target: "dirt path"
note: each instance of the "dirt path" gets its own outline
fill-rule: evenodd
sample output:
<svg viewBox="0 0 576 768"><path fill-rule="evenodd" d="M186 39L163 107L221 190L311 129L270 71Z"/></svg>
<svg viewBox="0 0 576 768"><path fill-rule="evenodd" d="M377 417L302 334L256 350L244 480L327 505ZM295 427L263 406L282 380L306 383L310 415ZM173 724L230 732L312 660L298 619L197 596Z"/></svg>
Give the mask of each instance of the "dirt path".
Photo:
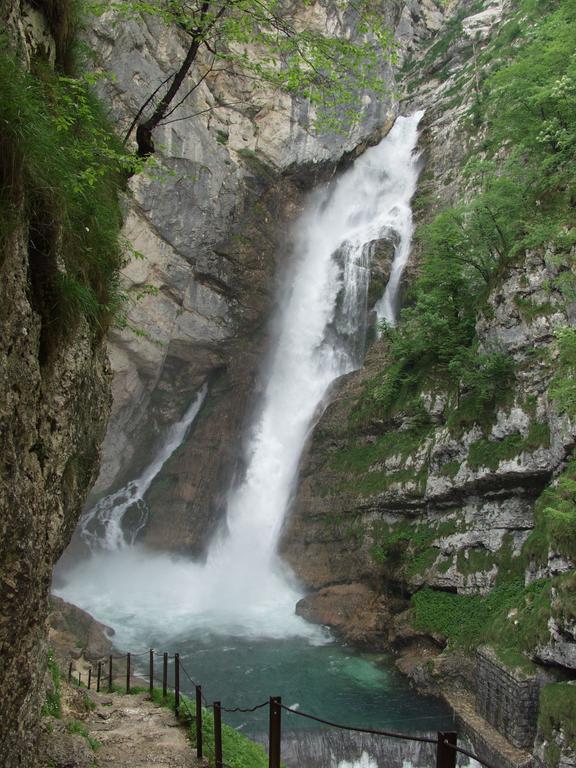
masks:
<svg viewBox="0 0 576 768"><path fill-rule="evenodd" d="M199 768L201 764L197 760L184 728L169 709L158 706L149 700L146 694L128 696L116 694L102 695L92 697L97 707L91 712L85 722L91 736L99 741L101 745L95 753L95 764L100 768Z"/></svg>

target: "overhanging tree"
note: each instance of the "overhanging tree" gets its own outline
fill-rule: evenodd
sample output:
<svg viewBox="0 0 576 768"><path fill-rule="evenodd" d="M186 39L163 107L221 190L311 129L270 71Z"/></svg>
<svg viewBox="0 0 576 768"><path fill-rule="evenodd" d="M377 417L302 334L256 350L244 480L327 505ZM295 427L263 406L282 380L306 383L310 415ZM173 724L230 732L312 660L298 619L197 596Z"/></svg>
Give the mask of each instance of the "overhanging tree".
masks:
<svg viewBox="0 0 576 768"><path fill-rule="evenodd" d="M307 100L318 112L318 125L326 129L340 129L355 123L361 113L364 94L368 91L375 97L381 97L387 89L381 75L383 61L393 55L392 36L382 21L382 7L371 0L338 0L333 6L346 21L346 28L331 35L308 21L307 12L314 4L308 0L281 3L276 0L199 0L191 2L180 0L98 0L99 10L111 10L123 17L146 14L161 18L167 25L177 26L188 37L186 54L166 80L145 99L125 137L126 142L135 130L139 156L146 157L154 152L153 130L159 126L188 116L173 116L197 87L210 75L226 72L236 77L251 79L255 92L262 87L273 88ZM204 70L190 87L184 88L184 84L197 63ZM350 39L350 29L354 29L354 40Z"/></svg>

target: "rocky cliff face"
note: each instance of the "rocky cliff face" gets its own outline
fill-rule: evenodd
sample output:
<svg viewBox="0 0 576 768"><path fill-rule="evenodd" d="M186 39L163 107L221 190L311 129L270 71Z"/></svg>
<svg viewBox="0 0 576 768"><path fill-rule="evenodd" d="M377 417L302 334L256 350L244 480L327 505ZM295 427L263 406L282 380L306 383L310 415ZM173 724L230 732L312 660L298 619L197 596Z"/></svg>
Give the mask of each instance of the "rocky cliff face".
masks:
<svg viewBox="0 0 576 768"><path fill-rule="evenodd" d="M492 284L475 324L478 354L500 353L513 362L513 381L501 380L499 404L486 420L465 413L465 391L456 399L432 378L420 385L417 408L397 407L392 414L380 414L373 387L390 361L386 339L375 342L370 349L363 369L342 380L311 438L301 469L301 479L292 514L286 523L280 551L311 592L296 608L303 616L334 627L343 637L357 645L391 648L403 655L398 666L411 673L418 684L454 691L463 684L469 689L476 687L476 664L457 653L452 636L424 628L410 598L415 594L461 596L477 607L481 595L498 594L511 583L539 584L543 597L538 606L527 596L502 619L510 637L525 629L528 610L533 628L541 616L541 625L527 654L535 661L572 678L574 667L574 614L565 603L573 586L574 558L565 546L541 537L543 509L557 497L571 504L572 456L576 438L576 426L552 395L560 366L557 330L576 324L575 305L558 289L562 274L573 270L575 252L558 254L552 246L529 250L505 266ZM407 94L401 109L426 107L421 142L423 169L413 207L418 225L428 223L443 206L470 200L475 193L473 177L464 170L469 159L483 160L486 126L470 118L479 91L477 61L513 8L510 3L459 3L445 28L429 47L418 51L404 69ZM571 686L548 694L558 703L549 723L546 750L539 746L541 759L556 765L561 751L569 763L572 748L559 713L561 697L571 695ZM523 658L499 659L498 686L506 676L506 664L518 674ZM415 242L407 280L417 273L422 241ZM483 691L501 717L500 700L493 690ZM536 726L534 704L530 722L532 745ZM457 625L456 602L449 602ZM541 707L541 725L548 717Z"/></svg>
<svg viewBox="0 0 576 768"><path fill-rule="evenodd" d="M442 392L422 391L422 404L433 426L427 434L414 433L409 417L399 414L393 425L374 419L358 431L353 418L367 385L387 364L385 341L373 344L362 370L344 380L314 433L303 468L298 498L285 532L282 551L308 585L316 587L371 578L376 586L383 576L372 552L374 541L366 531L401 524L417 527L420 521L433 528L446 521L449 535L438 540L439 570L433 578L428 569L434 562L424 562L427 577L451 589L489 589L491 565L479 573L459 574L449 556L469 549L497 551L507 530L515 531L517 547L529 531L534 499L551 476L552 468L564 458L564 452L546 448L541 459L521 452L519 469L515 473L509 461L491 470L481 464L472 468L467 462L469 447L483 436L476 431L455 435L445 425L450 406ZM484 41L500 20L502 9L489 2L483 12L468 17L466 3L458 7L463 22L460 35L451 42L440 63L427 50L416 57L416 95L407 98L405 108L426 107L420 140L424 167L413 206L418 224L429 220L437 209L467 194L462 169L473 140L464 124L471 94L461 93L457 104L451 104L454 84L470 66L461 52L476 42L479 18L487 24L482 33ZM499 310L489 318L477 318L480 343L489 347L495 339L522 362L536 341L551 343L554 325L567 321L561 312L556 318L553 310L534 324L523 318L515 300L521 275L527 300L545 301L541 292L549 277L543 258L532 258L531 281L520 267L492 295L489 303ZM528 433L530 427L547 408L542 399L547 382L534 381L516 395L520 403L528 396L533 416L518 408L499 414L492 439ZM362 446L378 446L388 442L389 446L374 450L374 459L355 469L345 455ZM413 571L409 577L393 568L398 585L405 581L422 584L424 573ZM414 246L408 273L417 268L419 246ZM488 492L494 500L490 516L486 515L485 496ZM439 66L448 68L449 77L435 76ZM488 530L495 539L491 544L484 540ZM531 371L527 376L541 379L541 374ZM366 487L359 495L356 480Z"/></svg>
<svg viewBox="0 0 576 768"><path fill-rule="evenodd" d="M11 225L2 231L0 254L0 600L0 676L3 688L2 717L0 721L0 762L4 767L36 765L35 741L43 696L46 661L48 594L54 564L71 538L87 493L97 473L99 449L110 407L110 371L104 345L84 319L79 321L72 335L59 336L49 322L43 298L49 289L50 254L43 251L42 223L35 215L25 177L17 161L10 166L10 144L3 135L0 186L11 191ZM27 3L0 3L0 18L25 68L40 55L53 63L59 48L42 13Z"/></svg>
<svg viewBox="0 0 576 768"><path fill-rule="evenodd" d="M306 616L317 614L351 636L357 633L357 620L342 621L343 584L352 603L357 600L353 585L372 587L371 616L360 620L368 626L379 626L378 643L388 633L388 642L406 643L408 598L423 586L462 595L485 594L492 590L511 561L516 561L535 527L534 503L566 467L574 448L574 425L551 398L550 385L558 370L557 329L574 324L574 308L555 286L574 254L559 258L552 247L526 253L520 261L508 265L495 283L475 323L479 354L496 350L513 361L514 381L508 385L502 380L502 403L484 424L465 416L463 402L456 402L441 385L424 383L419 394L420 418L399 408L391 419L380 417L377 404L370 404L371 385L388 363L386 341L374 343L362 370L343 381L313 435L302 470L302 480L293 514L287 523L281 551L307 585L316 591L299 608ZM474 60L500 24L502 8L490 2L470 15L465 3L459 8L459 25L419 57L408 76L410 104L427 107L421 142L425 163L414 205L418 222L426 222L442 206L473 195L469 177L461 172L471 149L477 146L478 138L470 129L469 110L475 92L464 89L454 99L455 83L462 83L464 73L473 84ZM568 618L550 620L549 632L535 656L570 669L572 628ZM570 558L550 549L545 557L527 565L526 582L568 573L574 568ZM442 73L430 52L440 49ZM420 244L415 245L412 262L417 264ZM330 618L330 604L338 606ZM389 615L403 614L395 622Z"/></svg>
<svg viewBox="0 0 576 768"><path fill-rule="evenodd" d="M201 553L222 513L223 500L240 455L240 430L251 407L259 363L266 354L268 325L275 281L287 243L287 231L301 206L306 190L387 130L398 107L392 92L393 67L384 63L382 76L392 87L388 100L366 99L365 114L347 137L316 135L311 129L308 105L278 93L268 93L254 101L250 88L228 75L208 76L181 108L182 114L197 115L157 130L161 171L141 175L134 181L125 234L145 258L131 261L124 274L134 296L146 285L155 288L134 304L129 313L129 329L111 334L110 354L114 371L114 407L105 444L102 471L94 492L100 495L115 489L137 474L153 457L162 434L179 418L203 382L210 383L207 403L184 445L162 471L146 497L151 517L143 539L155 546ZM98 55L98 66L116 76L104 93L121 125L128 124L146 96L170 73L183 54L184 39L156 22L114 24L105 16L97 25L90 40ZM443 14L436 3L386 3L385 22L397 32L401 55L440 26ZM318 4L308 9L315 22L336 32L347 28L347 19L329 5ZM200 63L183 92L195 82L206 63Z"/></svg>

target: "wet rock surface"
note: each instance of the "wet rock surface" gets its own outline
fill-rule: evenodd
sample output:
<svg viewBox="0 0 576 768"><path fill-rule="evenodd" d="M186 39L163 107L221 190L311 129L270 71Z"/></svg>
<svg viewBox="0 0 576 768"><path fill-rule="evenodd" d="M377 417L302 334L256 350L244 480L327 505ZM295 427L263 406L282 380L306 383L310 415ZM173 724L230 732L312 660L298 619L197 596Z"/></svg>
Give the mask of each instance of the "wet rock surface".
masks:
<svg viewBox="0 0 576 768"><path fill-rule="evenodd" d="M208 77L185 103L191 113L207 111L193 120L176 122L158 130L158 157L163 167L158 177L145 174L133 179L125 232L144 259L133 260L124 273L131 294L145 294L129 311L129 329L111 335L110 352L114 374L114 407L105 443L102 470L95 488L95 498L118 488L148 465L169 425L178 420L204 381L211 387L204 413L178 455L155 480L147 499L152 514L145 538L150 546L181 550L200 557L223 516L224 496L236 471L242 473L239 433L254 405L259 368L266 354L275 286L287 254L288 232L308 190L388 132L398 108L392 89L395 74L387 63L381 73L390 86L390 97L376 100L368 95L362 117L346 137L313 133L306 105L276 93L264 96L260 110L254 110L242 82L226 76ZM165 79L182 54L183 40L150 19L144 26L131 22L114 27L104 16L89 38L97 53L97 67L114 72L116 79L102 91L120 125L127 125L140 105L143 93ZM403 3L386 4L385 21L404 41L425 39L436 31L442 12L433 2L411 2L413 20L409 31L400 22ZM373 292L381 291L389 268L388 250L384 244L373 261ZM318 24L327 14L330 28L343 24L335 9L318 5L309 10ZM165 509L175 509L173 535L164 523Z"/></svg>

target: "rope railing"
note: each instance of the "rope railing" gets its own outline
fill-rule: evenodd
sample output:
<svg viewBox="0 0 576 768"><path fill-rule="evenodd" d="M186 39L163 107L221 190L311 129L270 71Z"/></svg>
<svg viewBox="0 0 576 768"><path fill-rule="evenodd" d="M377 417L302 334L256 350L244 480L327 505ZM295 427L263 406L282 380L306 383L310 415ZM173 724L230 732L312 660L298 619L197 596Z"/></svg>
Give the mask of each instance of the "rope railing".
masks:
<svg viewBox="0 0 576 768"><path fill-rule="evenodd" d="M271 697L267 700L252 706L223 707L220 701L208 702L199 683L191 676L177 653L171 656L167 653L150 650L134 654L109 655L105 662L99 660L95 675L91 666L88 671L85 686L90 689L95 677L97 693L107 681L108 692L114 691L114 661L126 660L125 681L126 693L130 693L133 674L132 659L149 656L148 684L151 698L156 687L162 687L163 698L167 697L169 688L168 681L169 660L173 662L174 669L173 680L174 710L179 717L185 716L195 723L197 758L203 760L203 740L204 735L203 710L212 709L214 729L214 768L233 768L223 761L222 736L222 713L253 713L269 706L269 768L281 768L281 751L282 711L339 730L433 745L437 746L435 768L455 768L458 753L476 761L486 768L496 768L471 752L457 745L457 732L438 732L436 737L341 724L283 704L280 697ZM181 671L195 691L195 704L193 710L188 700L180 694L180 676ZM74 669L74 663L70 662L68 670L68 681L82 685L82 672ZM162 659L162 678L155 675L155 659ZM78 675L77 681L72 677L75 671Z"/></svg>
<svg viewBox="0 0 576 768"><path fill-rule="evenodd" d="M263 708L269 705L269 701L266 701L252 707L244 707L246 708L238 707L229 708L221 707L222 711L228 713L251 713Z"/></svg>
<svg viewBox="0 0 576 768"><path fill-rule="evenodd" d="M280 703L282 709L292 714L311 720L342 730L351 731L362 733L418 742L436 744L437 740L436 738L420 736L395 732L390 732L382 730L344 725L327 720L303 711L294 709Z"/></svg>

